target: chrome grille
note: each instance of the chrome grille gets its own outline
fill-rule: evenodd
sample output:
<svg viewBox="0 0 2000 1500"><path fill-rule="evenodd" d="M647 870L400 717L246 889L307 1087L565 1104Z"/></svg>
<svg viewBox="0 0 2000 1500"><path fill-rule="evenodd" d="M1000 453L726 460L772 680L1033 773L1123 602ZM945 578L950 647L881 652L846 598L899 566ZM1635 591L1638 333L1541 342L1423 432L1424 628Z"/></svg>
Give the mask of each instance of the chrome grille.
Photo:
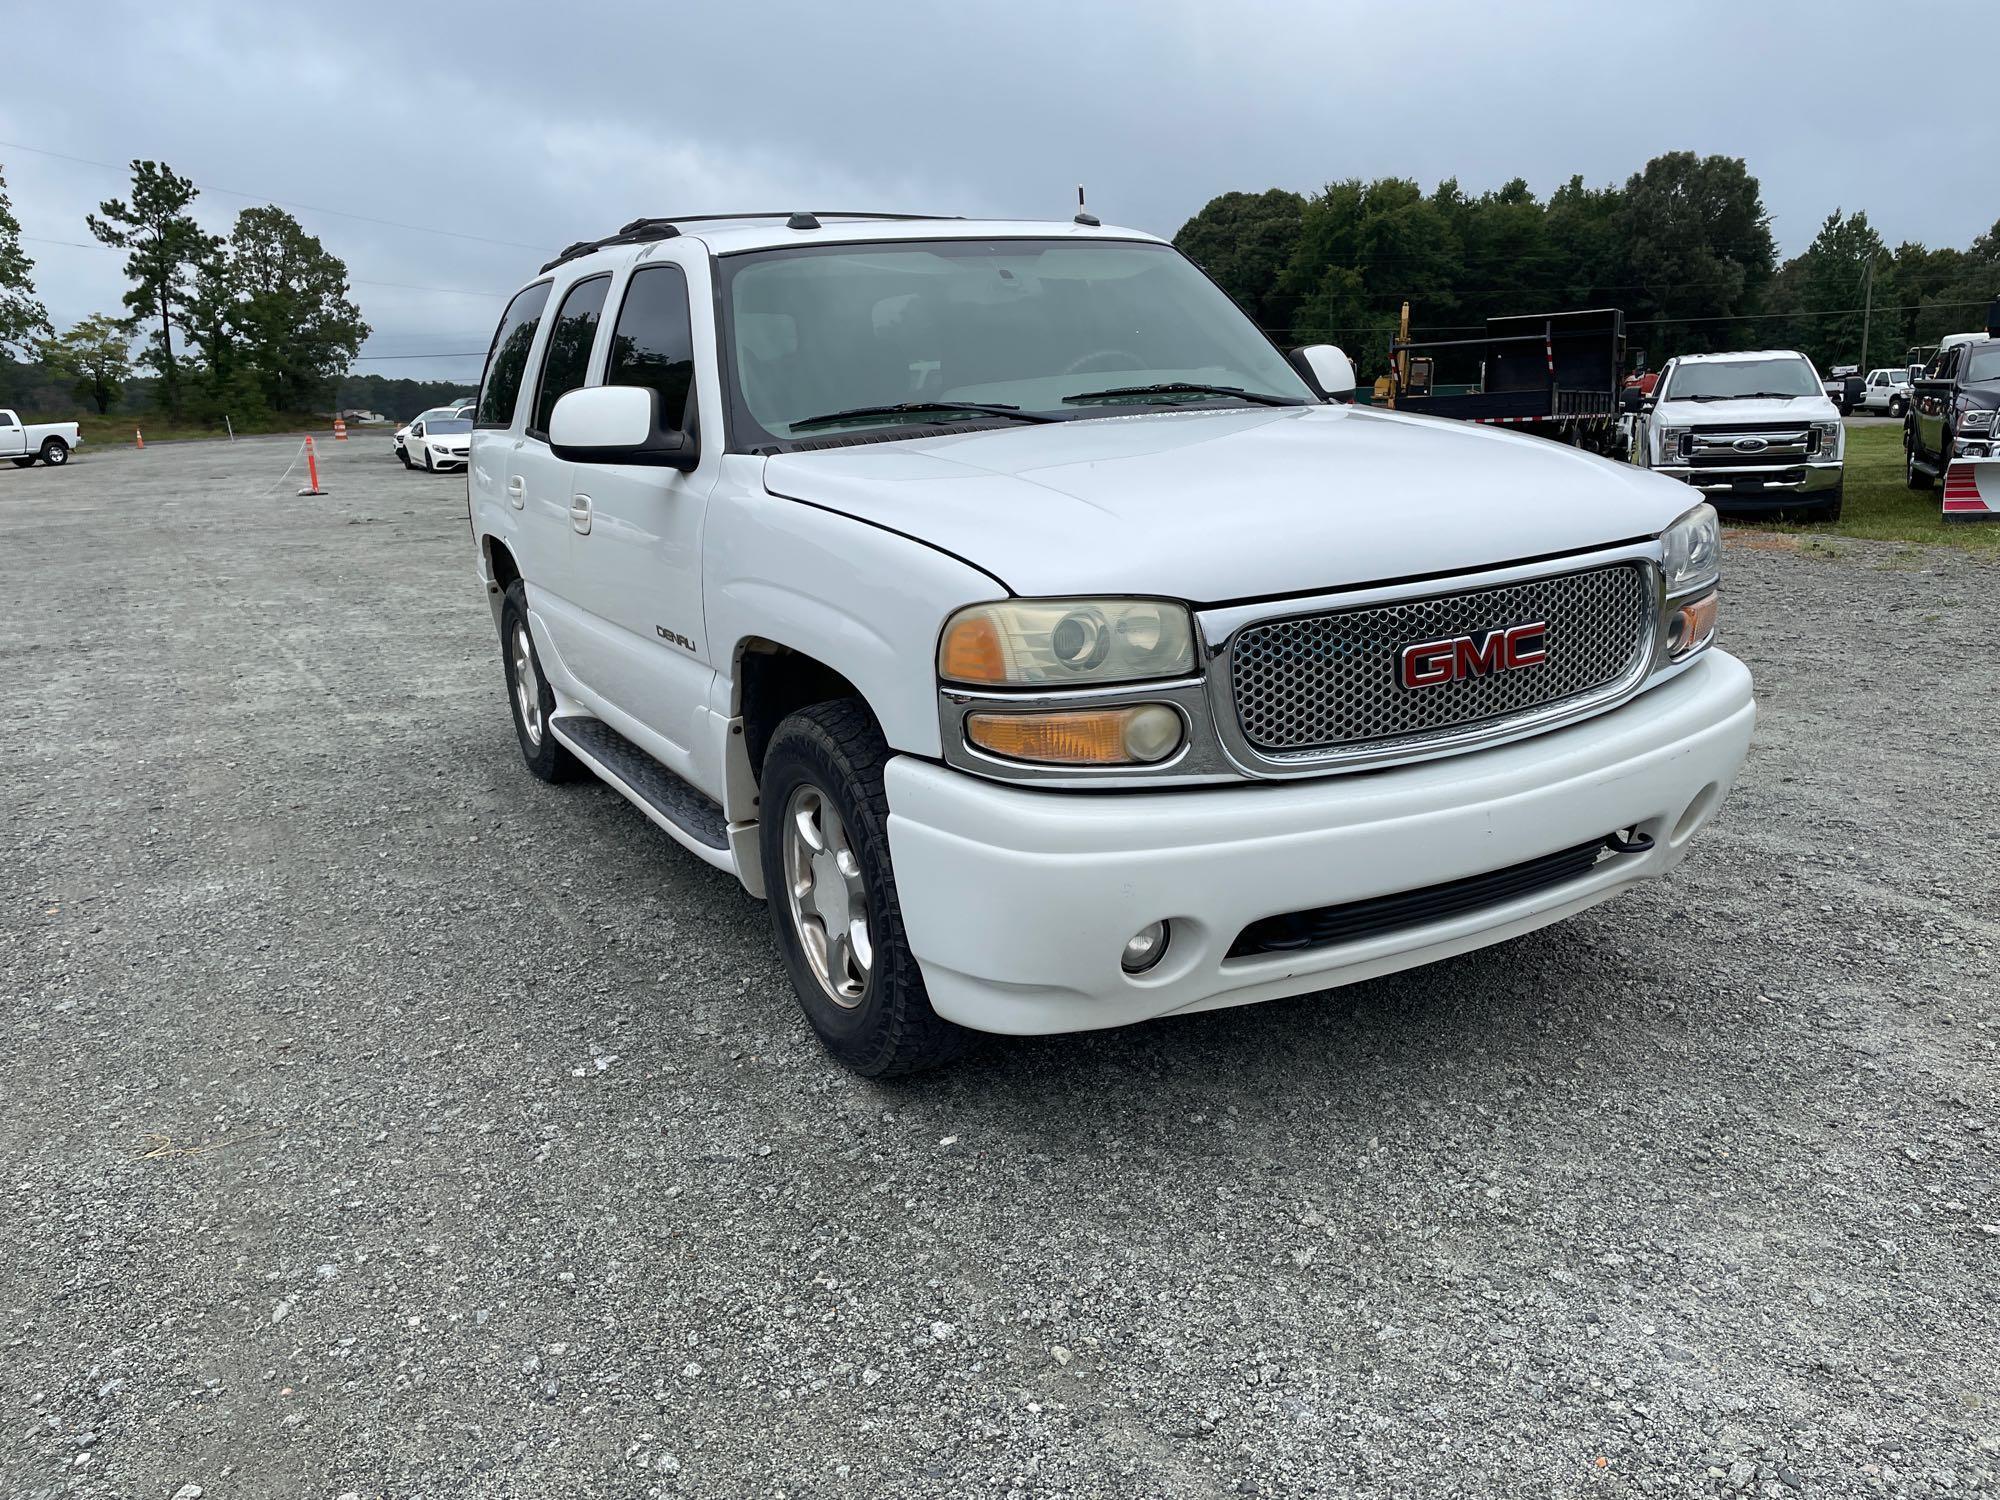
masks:
<svg viewBox="0 0 2000 1500"><path fill-rule="evenodd" d="M1649 660L1654 632L1653 575L1639 563L1620 564L1512 584L1253 624L1240 631L1231 649L1233 695L1242 735L1254 749L1272 758L1326 756L1356 747L1453 735L1465 727L1615 691ZM1403 647L1532 622L1547 624L1545 663L1413 690L1400 685L1397 668Z"/></svg>

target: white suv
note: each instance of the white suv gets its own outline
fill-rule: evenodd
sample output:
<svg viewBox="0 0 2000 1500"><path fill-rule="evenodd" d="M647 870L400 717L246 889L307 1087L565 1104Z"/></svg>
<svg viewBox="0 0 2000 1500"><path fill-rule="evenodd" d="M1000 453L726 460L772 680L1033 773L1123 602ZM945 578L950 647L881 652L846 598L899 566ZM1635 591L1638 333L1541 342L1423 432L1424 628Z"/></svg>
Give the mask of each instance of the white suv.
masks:
<svg viewBox="0 0 2000 1500"><path fill-rule="evenodd" d="M1679 484L1532 437L1349 405L1354 374L1337 349L1281 353L1190 261L1150 235L1096 225L801 214L641 221L552 261L506 308L482 384L468 478L478 571L499 628L506 686L527 766L547 782L593 771L687 849L766 899L804 1015L837 1058L871 1076L906 1071L954 1054L973 1032L1067 1032L1296 994L1386 973L1526 933L1668 871L1723 799L1746 752L1754 717L1749 673L1712 642L1720 541L1714 512Z"/></svg>

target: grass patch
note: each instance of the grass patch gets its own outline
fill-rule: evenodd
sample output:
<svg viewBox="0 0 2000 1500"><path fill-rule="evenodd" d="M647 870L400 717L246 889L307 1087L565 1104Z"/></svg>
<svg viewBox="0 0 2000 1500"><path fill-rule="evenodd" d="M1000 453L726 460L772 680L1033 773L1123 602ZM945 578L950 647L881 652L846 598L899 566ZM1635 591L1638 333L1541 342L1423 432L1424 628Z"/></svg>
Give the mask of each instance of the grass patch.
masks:
<svg viewBox="0 0 2000 1500"><path fill-rule="evenodd" d="M1751 516L1725 514L1725 525L1737 530L1796 534L1805 537L1843 536L1864 539L1948 545L1979 554L2000 557L2000 524L1949 522L1942 520L1939 491L1910 491L1905 484L1901 426L1850 428L1847 434L1843 519L1838 523L1780 523Z"/></svg>

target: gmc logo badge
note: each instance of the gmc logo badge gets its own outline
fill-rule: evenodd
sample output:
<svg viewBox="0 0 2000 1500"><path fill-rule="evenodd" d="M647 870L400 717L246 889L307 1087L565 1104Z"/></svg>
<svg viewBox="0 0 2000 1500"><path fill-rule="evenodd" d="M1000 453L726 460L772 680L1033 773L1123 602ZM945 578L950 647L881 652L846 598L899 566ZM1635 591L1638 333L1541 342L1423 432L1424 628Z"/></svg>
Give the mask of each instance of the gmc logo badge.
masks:
<svg viewBox="0 0 2000 1500"><path fill-rule="evenodd" d="M1433 687L1503 672L1539 666L1546 661L1546 622L1532 622L1459 637L1403 646L1399 660L1399 682L1406 690Z"/></svg>

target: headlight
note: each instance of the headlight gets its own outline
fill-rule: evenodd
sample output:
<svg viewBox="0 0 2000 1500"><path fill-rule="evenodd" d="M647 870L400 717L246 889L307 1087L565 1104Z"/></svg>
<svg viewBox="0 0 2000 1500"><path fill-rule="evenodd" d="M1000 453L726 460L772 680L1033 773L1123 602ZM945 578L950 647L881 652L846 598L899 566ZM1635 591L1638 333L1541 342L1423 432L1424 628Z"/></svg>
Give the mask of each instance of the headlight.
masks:
<svg viewBox="0 0 2000 1500"><path fill-rule="evenodd" d="M1654 429L1657 436L1659 457L1663 460L1670 461L1679 458L1682 440L1691 429L1686 427L1670 426L1660 426Z"/></svg>
<svg viewBox="0 0 2000 1500"><path fill-rule="evenodd" d="M1970 410L1963 412L1958 422L1960 430L1966 432L1984 432L1992 430L1995 418L1995 411L1989 410Z"/></svg>
<svg viewBox="0 0 2000 1500"><path fill-rule="evenodd" d="M1195 665L1191 618L1185 605L1144 599L1019 600L973 606L958 612L947 622L939 642L938 671L944 681L972 685L1087 685L1187 675Z"/></svg>
<svg viewBox="0 0 2000 1500"><path fill-rule="evenodd" d="M1662 534L1667 591L1670 596L1677 596L1702 587L1713 585L1719 578L1720 534L1717 514L1713 506L1704 503L1685 514Z"/></svg>
<svg viewBox="0 0 2000 1500"><path fill-rule="evenodd" d="M1840 458L1842 449L1843 431L1842 425L1838 420L1813 422L1811 426L1814 439L1812 453L1818 458Z"/></svg>

